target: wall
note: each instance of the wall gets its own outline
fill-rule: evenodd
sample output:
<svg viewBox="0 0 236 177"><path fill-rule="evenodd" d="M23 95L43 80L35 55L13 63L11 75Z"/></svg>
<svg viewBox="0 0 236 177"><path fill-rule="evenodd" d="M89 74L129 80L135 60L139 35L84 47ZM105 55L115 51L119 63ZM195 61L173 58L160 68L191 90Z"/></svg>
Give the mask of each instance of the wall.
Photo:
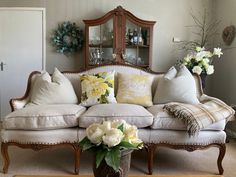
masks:
<svg viewBox="0 0 236 177"><path fill-rule="evenodd" d="M166 71L169 67L175 63L177 59L181 59L185 54L183 52L176 49L176 44L172 43L172 38L175 36L185 40L192 38L192 33L185 26L194 24L190 15L191 8L194 13L202 12L204 8L205 8L211 11L212 4L212 0L178 0L178 2L174 0L147 0L149 1L138 0L65 0L0 0L0 6L5 7L46 7L47 33L47 50L46 54L47 58L46 65L46 69L50 72L52 72L55 66L62 70L77 70L83 66L83 52L69 58L68 58L63 55L55 53L49 42L52 31L56 28L58 23L65 21L74 21L83 29L84 27L82 19L91 19L99 17L119 5L128 10L135 15L140 18L148 20L153 20L157 22L154 29L153 65L152 69L156 71Z"/></svg>
<svg viewBox="0 0 236 177"><path fill-rule="evenodd" d="M215 60L214 63L215 67L215 71L214 75L212 75L210 91L210 94L219 98L231 105L231 104L236 105L236 93L235 95L236 87L236 78L235 80L236 72L236 40L234 40L230 46L227 46L223 45L224 50L223 51L223 55L220 60ZM234 0L216 0L213 5L214 9L215 18L220 20L221 22L219 28L220 35L216 36L214 44L220 43L224 44L221 35L222 32L225 27L231 25L235 25L236 27L236 10L235 12L236 6L236 1ZM232 136L236 137L236 123L235 121L233 122L229 122L226 129L228 133Z"/></svg>

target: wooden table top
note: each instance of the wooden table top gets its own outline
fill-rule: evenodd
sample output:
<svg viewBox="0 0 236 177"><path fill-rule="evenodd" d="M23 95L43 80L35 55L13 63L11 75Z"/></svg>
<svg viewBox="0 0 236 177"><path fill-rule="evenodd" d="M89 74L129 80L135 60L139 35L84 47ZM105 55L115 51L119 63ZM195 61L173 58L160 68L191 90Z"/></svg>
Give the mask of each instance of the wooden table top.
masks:
<svg viewBox="0 0 236 177"><path fill-rule="evenodd" d="M224 177L221 175L129 175L129 177ZM58 176L54 175L16 175L13 177L94 177L91 175L63 175L65 176L61 175L56 175Z"/></svg>

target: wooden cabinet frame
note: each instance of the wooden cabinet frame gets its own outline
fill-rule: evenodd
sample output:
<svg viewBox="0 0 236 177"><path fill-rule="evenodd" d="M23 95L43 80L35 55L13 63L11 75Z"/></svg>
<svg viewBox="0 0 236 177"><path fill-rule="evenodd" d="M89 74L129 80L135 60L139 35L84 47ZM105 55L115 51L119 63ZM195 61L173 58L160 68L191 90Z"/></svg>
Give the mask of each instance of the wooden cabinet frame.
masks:
<svg viewBox="0 0 236 177"><path fill-rule="evenodd" d="M148 68L152 65L152 57L153 35L153 27L156 22L155 21L151 21L143 20L135 16L131 13L120 6L118 6L118 7L99 18L90 20L84 20L85 26L85 67L86 69L94 67L100 65L107 65L105 64L96 64L90 65L89 62L90 54L89 47L89 27L101 25L107 22L108 20L113 19L113 47L111 47L113 51L113 54L116 54L116 58L112 60L112 62L108 64L127 64L124 59L122 53L123 55L126 51L126 43L125 39L126 35L126 21L128 20L133 23L133 24L143 28L147 28L149 31L149 35L148 56L147 61L149 62L145 65L133 64L131 64L139 67Z"/></svg>

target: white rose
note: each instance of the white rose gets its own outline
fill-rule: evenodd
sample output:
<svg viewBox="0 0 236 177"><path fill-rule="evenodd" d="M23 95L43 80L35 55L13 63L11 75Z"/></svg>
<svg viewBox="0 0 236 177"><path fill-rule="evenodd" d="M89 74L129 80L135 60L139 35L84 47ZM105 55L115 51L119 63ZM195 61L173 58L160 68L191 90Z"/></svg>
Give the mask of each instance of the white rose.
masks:
<svg viewBox="0 0 236 177"><path fill-rule="evenodd" d="M209 59L205 58L207 59L203 59L202 62L202 67L203 65L206 70L209 66Z"/></svg>
<svg viewBox="0 0 236 177"><path fill-rule="evenodd" d="M111 129L107 131L105 135L102 137L103 141L104 144L107 145L109 146L107 147L112 147L118 145L122 140L124 136L124 135L121 130L113 128L111 128Z"/></svg>
<svg viewBox="0 0 236 177"><path fill-rule="evenodd" d="M94 123L95 124L91 124L86 130L86 134L88 138L92 143L96 144L100 144L102 142L102 138L104 134L104 131L102 129L100 124Z"/></svg>
<svg viewBox="0 0 236 177"><path fill-rule="evenodd" d="M206 48L202 47L197 46L196 49L197 52L204 51L205 49Z"/></svg>
<svg viewBox="0 0 236 177"><path fill-rule="evenodd" d="M192 72L197 74L200 75L202 71L202 68L199 66L194 66L192 70Z"/></svg>
<svg viewBox="0 0 236 177"><path fill-rule="evenodd" d="M111 128L118 128L119 126L123 124L123 126L124 132L128 127L132 126L129 124L125 122L127 121L120 119L119 120L115 120L113 121L111 126L113 127Z"/></svg>
<svg viewBox="0 0 236 177"><path fill-rule="evenodd" d="M205 51L205 57L209 58L213 56L213 54L209 51Z"/></svg>
<svg viewBox="0 0 236 177"><path fill-rule="evenodd" d="M105 132L111 129L111 125L112 125L111 121L103 121L102 125L101 126L101 127L103 130Z"/></svg>
<svg viewBox="0 0 236 177"><path fill-rule="evenodd" d="M124 131L125 136L124 139L127 140L135 138L139 137L138 136L138 134L137 127L133 125L129 127Z"/></svg>
<svg viewBox="0 0 236 177"><path fill-rule="evenodd" d="M187 63L191 60L192 56L191 55L187 55L183 60L185 60L183 61Z"/></svg>
<svg viewBox="0 0 236 177"><path fill-rule="evenodd" d="M224 54L220 51L223 49L219 48L214 48L213 54L218 56L219 59L221 55L222 55Z"/></svg>
<svg viewBox="0 0 236 177"><path fill-rule="evenodd" d="M132 125L132 126L129 127L129 128L125 130L124 134L125 134L124 140L127 141L132 144L137 145L141 143L142 143L142 139L141 141L138 137L138 131L137 127Z"/></svg>
<svg viewBox="0 0 236 177"><path fill-rule="evenodd" d="M213 65L209 65L206 71L208 76L209 75L210 75L214 73L214 66Z"/></svg>
<svg viewBox="0 0 236 177"><path fill-rule="evenodd" d="M201 61L205 56L205 51L200 51L202 52L198 52L196 55L196 56L195 60L197 61Z"/></svg>

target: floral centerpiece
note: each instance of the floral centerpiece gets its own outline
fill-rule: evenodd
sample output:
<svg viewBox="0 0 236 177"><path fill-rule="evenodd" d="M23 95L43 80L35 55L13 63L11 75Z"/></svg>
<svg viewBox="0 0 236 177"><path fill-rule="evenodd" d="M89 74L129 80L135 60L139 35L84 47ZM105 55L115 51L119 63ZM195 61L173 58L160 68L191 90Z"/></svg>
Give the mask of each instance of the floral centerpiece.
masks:
<svg viewBox="0 0 236 177"><path fill-rule="evenodd" d="M86 130L86 137L79 143L83 151L90 150L95 153L96 168L98 168L102 162L103 162L114 170L115 174L119 170L121 158L122 151L127 150L141 149L143 146L143 142L139 139L137 134L138 132L137 127L129 124L122 120L116 120L112 121L105 121L101 124L95 123L91 124Z"/></svg>
<svg viewBox="0 0 236 177"><path fill-rule="evenodd" d="M179 62L185 65L190 71L190 72L195 73L199 75L210 75L214 73L214 67L212 64L212 57L214 56L218 56L219 59L222 54L221 48L214 48L214 50L213 52L209 51L206 51L204 47L196 47L196 49L193 53L189 54L183 59Z"/></svg>

